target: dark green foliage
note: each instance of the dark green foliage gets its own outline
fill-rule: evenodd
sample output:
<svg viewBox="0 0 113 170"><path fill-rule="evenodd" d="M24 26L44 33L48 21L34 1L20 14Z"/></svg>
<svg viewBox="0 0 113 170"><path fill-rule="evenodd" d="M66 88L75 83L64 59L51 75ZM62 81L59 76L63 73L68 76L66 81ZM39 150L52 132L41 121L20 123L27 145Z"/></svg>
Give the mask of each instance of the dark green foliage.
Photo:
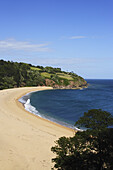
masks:
<svg viewBox="0 0 113 170"><path fill-rule="evenodd" d="M44 83L44 78L38 73L40 72L33 71L30 69L30 65L29 65L25 63L9 62L11 61L5 62L7 61L0 60L0 89L11 88L15 87L28 86L32 86L43 85Z"/></svg>
<svg viewBox="0 0 113 170"><path fill-rule="evenodd" d="M50 73L55 74L53 73L61 72L61 68L57 68L49 67L48 66L44 68L44 71Z"/></svg>
<svg viewBox="0 0 113 170"><path fill-rule="evenodd" d="M58 85L62 85L67 86L69 85L69 83L68 79L62 78L60 77L56 74L52 75L51 76L51 80L55 81Z"/></svg>
<svg viewBox="0 0 113 170"><path fill-rule="evenodd" d="M34 70L35 71L29 71L27 74L27 79L26 86L34 86L41 85L45 85L45 80L40 74L38 71Z"/></svg>
<svg viewBox="0 0 113 170"><path fill-rule="evenodd" d="M82 170L80 169L87 170L112 170L113 168L113 128L108 128L109 124L109 118L113 119L113 117L109 114L104 111L100 110L93 109L93 116L91 115L90 119L95 122L96 120L96 124L95 123L94 126L91 124L90 128L85 131L79 131L72 137L66 138L68 137L64 137L58 138L60 139L55 142L56 146L51 148L52 152L53 152L57 155L55 159L54 157L51 161L55 163L53 169L55 168L59 170ZM77 120L77 124L81 123L85 125L85 127L89 127L89 122L82 118L86 117L86 112L83 117L78 121ZM98 122L100 124L100 121L102 121L102 127L98 126ZM102 113L103 113L103 117L102 118L106 118L107 119L99 120L101 119ZM87 114L90 112L90 113L92 113L92 109L91 112L89 110ZM96 127L96 125L100 128L93 128L94 127ZM111 123L110 121L110 125L112 124L113 126L113 122ZM103 122L107 122L105 123L103 123Z"/></svg>
<svg viewBox="0 0 113 170"><path fill-rule="evenodd" d="M6 77L8 76L4 77L0 80L2 80L0 83L2 89L5 88L3 89L12 88L15 86L16 86L16 82L15 82L13 77Z"/></svg>
<svg viewBox="0 0 113 170"><path fill-rule="evenodd" d="M60 79L57 74L53 74L55 75L51 75L51 80L55 81L55 83L60 84Z"/></svg>
<svg viewBox="0 0 113 170"><path fill-rule="evenodd" d="M100 109L92 109L91 111L90 109L87 113L85 112L83 117L80 118L75 124L75 126L80 127L78 128L83 127L84 127L95 130L98 129L96 130L100 130L109 126L113 124L113 119L112 115L108 112L107 111L103 111Z"/></svg>
<svg viewBox="0 0 113 170"><path fill-rule="evenodd" d="M63 84L64 86L68 86L69 84L69 80L65 79L64 78Z"/></svg>

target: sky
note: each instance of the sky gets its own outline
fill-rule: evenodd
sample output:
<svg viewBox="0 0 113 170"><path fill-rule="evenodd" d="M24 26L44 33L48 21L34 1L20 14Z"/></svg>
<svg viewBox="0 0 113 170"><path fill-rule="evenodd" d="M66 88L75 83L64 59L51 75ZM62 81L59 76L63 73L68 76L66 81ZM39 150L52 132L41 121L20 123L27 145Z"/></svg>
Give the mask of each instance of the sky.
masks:
<svg viewBox="0 0 113 170"><path fill-rule="evenodd" d="M66 71L73 71L77 74L87 79L113 79L113 0L18 0L4 0L0 2L0 59L12 61L31 63L31 64L36 65L59 67Z"/></svg>

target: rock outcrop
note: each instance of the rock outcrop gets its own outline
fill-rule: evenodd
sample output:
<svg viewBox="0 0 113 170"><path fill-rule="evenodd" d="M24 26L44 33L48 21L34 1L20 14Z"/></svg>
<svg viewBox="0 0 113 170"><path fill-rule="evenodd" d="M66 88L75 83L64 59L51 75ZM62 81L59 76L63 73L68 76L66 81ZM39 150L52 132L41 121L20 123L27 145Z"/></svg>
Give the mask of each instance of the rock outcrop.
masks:
<svg viewBox="0 0 113 170"><path fill-rule="evenodd" d="M54 81L49 79L45 79L46 86L50 86L56 89L77 89L86 88L88 86L87 82L83 79L82 81L78 80L79 81L69 81L69 83L66 87L66 85L64 85L64 81L62 79L61 82L62 83L58 84Z"/></svg>

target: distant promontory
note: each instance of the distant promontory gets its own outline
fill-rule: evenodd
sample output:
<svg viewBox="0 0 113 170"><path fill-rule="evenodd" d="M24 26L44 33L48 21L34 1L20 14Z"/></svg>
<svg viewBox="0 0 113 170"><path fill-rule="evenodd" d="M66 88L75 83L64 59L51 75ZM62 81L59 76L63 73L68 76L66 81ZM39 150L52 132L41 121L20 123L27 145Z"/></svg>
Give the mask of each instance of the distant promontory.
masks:
<svg viewBox="0 0 113 170"><path fill-rule="evenodd" d="M78 89L82 88L87 87L87 82L80 76L73 72L66 72L61 70L61 68L54 68L49 66L45 67L41 66L34 66L34 65L21 62L20 63L16 62L0 60L0 87L1 91L2 89L18 87L35 86L50 86L57 89Z"/></svg>

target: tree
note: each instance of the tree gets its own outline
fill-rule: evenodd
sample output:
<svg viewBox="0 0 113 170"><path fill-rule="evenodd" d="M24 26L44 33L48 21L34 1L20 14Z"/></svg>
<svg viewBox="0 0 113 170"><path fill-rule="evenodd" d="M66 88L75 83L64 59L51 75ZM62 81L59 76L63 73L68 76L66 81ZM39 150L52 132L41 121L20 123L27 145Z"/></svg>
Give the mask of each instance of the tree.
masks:
<svg viewBox="0 0 113 170"><path fill-rule="evenodd" d="M3 89L11 88L15 88L13 87L17 85L13 78L14 77L9 77L5 76L7 77L3 77L1 82L0 85L0 89L1 89L5 88Z"/></svg>
<svg viewBox="0 0 113 170"><path fill-rule="evenodd" d="M113 128L108 128L109 125L113 125L113 117L110 113L103 111L99 109L92 109L94 110L90 110L86 113L84 113L84 116L79 119L76 123L76 125L87 127L88 129L84 131L78 131L73 137L69 137L69 138L63 137L59 138L55 143L57 145L51 148L52 152L56 153L57 157L51 160L55 163L53 168L57 168L59 170L81 170L79 169L88 170L102 170L109 169L107 170L113 169L113 163L112 165L113 155Z"/></svg>
<svg viewBox="0 0 113 170"><path fill-rule="evenodd" d="M90 111L84 113L84 116L79 119L75 124L75 126L78 126L78 128L83 127L90 128L88 129L95 130L103 130L103 129L108 127L109 126L113 125L113 117L110 113L106 111L102 111L101 109L93 109L89 110Z"/></svg>

